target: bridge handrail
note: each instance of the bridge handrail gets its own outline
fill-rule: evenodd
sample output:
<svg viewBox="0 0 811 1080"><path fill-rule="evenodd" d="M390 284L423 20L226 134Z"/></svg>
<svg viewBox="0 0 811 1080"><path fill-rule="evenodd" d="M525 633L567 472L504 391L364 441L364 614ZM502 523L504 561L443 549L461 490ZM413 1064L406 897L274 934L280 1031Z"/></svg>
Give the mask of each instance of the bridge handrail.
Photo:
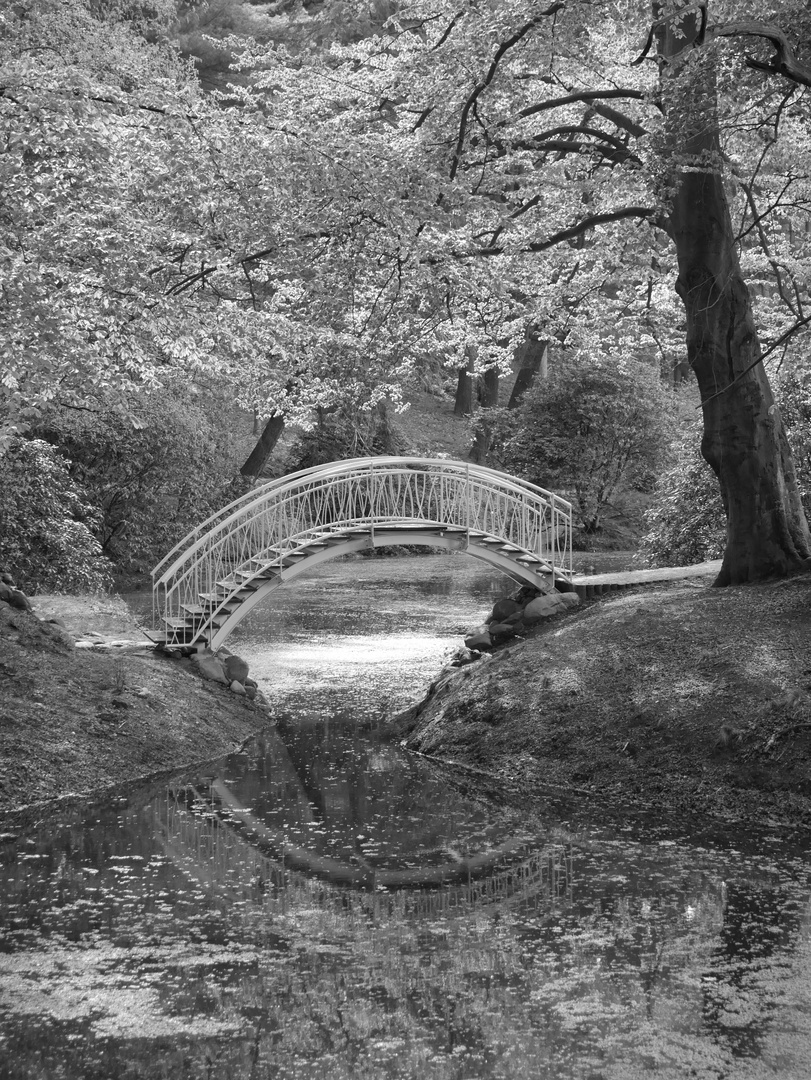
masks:
<svg viewBox="0 0 811 1080"><path fill-rule="evenodd" d="M210 545L216 535L226 529L253 507L265 503L271 494L281 498L299 487L305 482L316 478L324 480L336 479L365 469L383 473L390 469L407 472L422 468L439 471L445 470L454 475L491 483L495 488L524 495L528 494L567 516L571 516L572 504L556 494L520 478L481 465L443 458L380 456L348 459L312 467L289 474L252 489L213 514L184 537L152 570L153 585L165 584L184 563L199 549L203 541ZM175 561L165 569L166 565L177 554Z"/></svg>

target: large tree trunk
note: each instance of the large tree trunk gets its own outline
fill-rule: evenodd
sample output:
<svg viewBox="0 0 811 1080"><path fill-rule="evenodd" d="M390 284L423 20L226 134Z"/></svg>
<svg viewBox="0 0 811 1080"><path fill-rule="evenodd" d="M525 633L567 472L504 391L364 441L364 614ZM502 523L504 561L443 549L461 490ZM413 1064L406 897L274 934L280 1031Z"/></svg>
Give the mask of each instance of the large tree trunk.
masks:
<svg viewBox="0 0 811 1080"><path fill-rule="evenodd" d="M681 27L686 36L677 36L669 25L658 33L674 190L670 222L680 270L676 286L686 308L688 359L697 378L703 404L704 430L702 453L718 477L727 518L727 544L717 585L734 584L787 574L811 555L811 538L798 491L791 454L763 365L758 362L761 348L753 316L750 296L739 265L724 184L717 124L717 104L714 78L705 51L689 48L699 31L698 16L688 16Z"/></svg>

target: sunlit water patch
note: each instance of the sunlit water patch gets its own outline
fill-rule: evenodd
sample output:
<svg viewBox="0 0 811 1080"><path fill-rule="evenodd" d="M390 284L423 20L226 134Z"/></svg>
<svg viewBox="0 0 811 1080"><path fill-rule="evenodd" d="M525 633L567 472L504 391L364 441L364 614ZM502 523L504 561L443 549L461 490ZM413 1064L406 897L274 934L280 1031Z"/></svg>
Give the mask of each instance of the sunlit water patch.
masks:
<svg viewBox="0 0 811 1080"><path fill-rule="evenodd" d="M806 852L774 837L761 840L655 821L583 820L582 812L526 813L495 806L479 794L475 783L376 740L373 720L386 696L399 701L415 695L413 678L433 678L439 661L418 642L451 641L450 623L478 618L493 596L486 589L457 599L452 585L442 595L414 583L424 563L407 559L366 565L358 591L324 578L273 610L265 657L256 625L245 624L243 641L267 692L287 708L251 754L236 755L181 779L44 825L0 845L0 1076L12 1078L201 1078L495 1080L521 1077L601 1080L643 1077L807 1080L811 1058L811 862Z"/></svg>

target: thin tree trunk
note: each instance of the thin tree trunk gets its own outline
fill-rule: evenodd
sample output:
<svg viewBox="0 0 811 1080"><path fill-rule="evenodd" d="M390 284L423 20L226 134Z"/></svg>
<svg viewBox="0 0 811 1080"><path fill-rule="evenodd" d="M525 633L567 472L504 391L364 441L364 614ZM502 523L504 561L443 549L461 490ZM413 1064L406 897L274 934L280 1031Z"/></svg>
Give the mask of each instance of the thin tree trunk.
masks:
<svg viewBox="0 0 811 1080"><path fill-rule="evenodd" d="M247 476L260 476L265 465L281 435L285 425L285 418L279 414L274 414L267 422L261 435L250 455L240 469L241 474Z"/></svg>
<svg viewBox="0 0 811 1080"><path fill-rule="evenodd" d="M475 425L474 443L468 456L471 461L480 464L486 461L491 442L491 424L487 415L487 410L498 406L499 392L499 373L497 368L491 368L484 372L478 385L478 398L482 409L477 415L477 421Z"/></svg>
<svg viewBox="0 0 811 1080"><path fill-rule="evenodd" d="M529 337L516 351L514 356L520 365L508 404L508 409L513 409L519 404L522 397L533 384L538 375L543 379L547 377L548 341Z"/></svg>
<svg viewBox="0 0 811 1080"><path fill-rule="evenodd" d="M811 556L811 538L799 495L790 448L760 357L761 348L753 316L750 296L739 265L724 184L718 132L715 81L704 51L690 49L699 29L698 16L686 18L680 26L685 36L676 36L670 26L661 29L658 38L669 143L673 149L672 178L675 191L670 218L680 271L676 288L686 308L688 358L700 386L704 423L702 453L718 477L727 518L727 542L722 568L715 585L727 585L785 575Z"/></svg>
<svg viewBox="0 0 811 1080"><path fill-rule="evenodd" d="M483 408L491 408L498 406L499 392L499 372L497 368L491 368L483 373L480 389L479 402Z"/></svg>
<svg viewBox="0 0 811 1080"><path fill-rule="evenodd" d="M466 351L466 363L458 369L458 379L454 409L454 414L459 417L473 414L474 403L473 392L474 387L475 359L476 355L475 346L467 346Z"/></svg>

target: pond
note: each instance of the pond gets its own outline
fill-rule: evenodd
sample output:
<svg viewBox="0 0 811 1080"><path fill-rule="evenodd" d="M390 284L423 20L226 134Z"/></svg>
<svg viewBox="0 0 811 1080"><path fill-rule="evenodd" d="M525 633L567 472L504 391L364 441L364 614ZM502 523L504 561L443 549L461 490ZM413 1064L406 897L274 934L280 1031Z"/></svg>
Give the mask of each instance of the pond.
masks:
<svg viewBox="0 0 811 1080"><path fill-rule="evenodd" d="M774 835L741 836L709 824L628 820L557 800L529 815L491 799L476 780L390 746L377 736L381 717L421 695L444 658L510 584L459 555L329 563L248 616L228 645L247 658L280 719L250 751L77 813L53 813L41 827L0 845L0 1077L95 1078L419 1078L423 1080L496 1080L500 1078L808 1078L811 1058L811 859L807 847Z"/></svg>

